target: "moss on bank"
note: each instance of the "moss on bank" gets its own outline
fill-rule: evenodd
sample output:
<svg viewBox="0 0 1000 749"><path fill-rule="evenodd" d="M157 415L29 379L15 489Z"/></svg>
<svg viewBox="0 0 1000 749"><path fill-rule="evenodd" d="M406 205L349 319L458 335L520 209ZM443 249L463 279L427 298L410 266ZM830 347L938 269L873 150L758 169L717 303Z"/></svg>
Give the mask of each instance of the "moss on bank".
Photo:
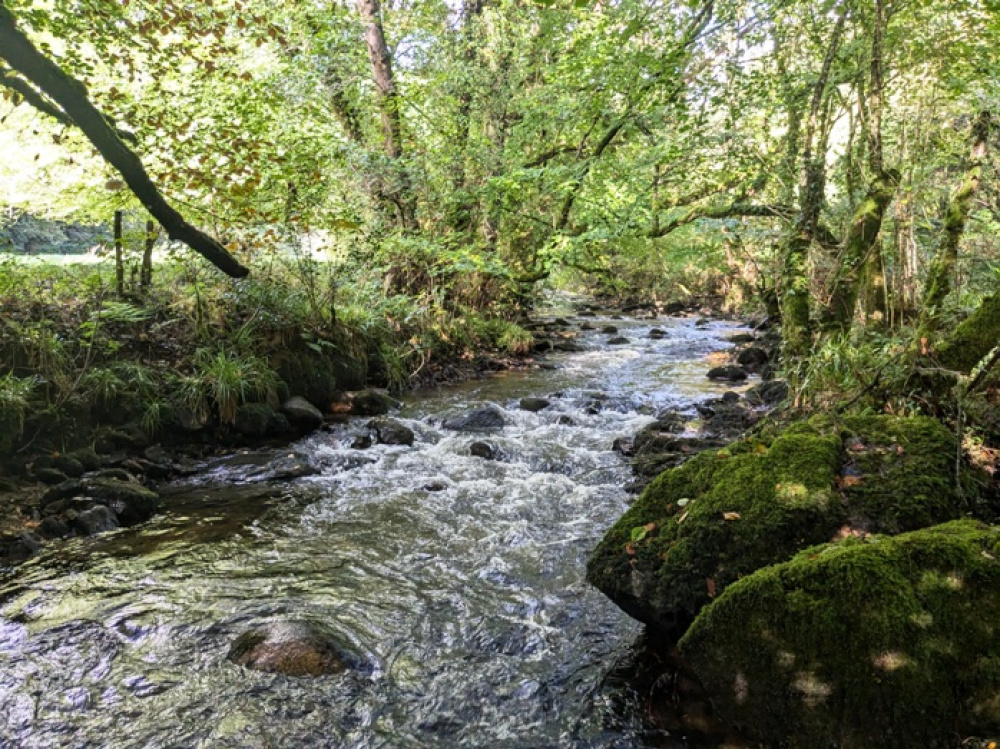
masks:
<svg viewBox="0 0 1000 749"><path fill-rule="evenodd" d="M683 655L715 697L714 702L728 720L752 732L770 745L861 747L949 747L957 734L969 732L995 736L1000 729L1000 628L995 620L1000 594L1000 532L972 521L958 521L894 537L853 539L805 550L788 562L764 568L737 582L701 613L680 643Z"/></svg>
<svg viewBox="0 0 1000 749"><path fill-rule="evenodd" d="M933 419L874 416L834 420L823 416L795 426L769 438L738 443L726 449L702 453L681 466L661 474L604 537L588 563L588 579L630 615L675 636L682 633L701 609L730 584L762 567L788 559L800 549L838 537L876 532L898 533L960 517L965 507L954 472L957 446L954 435Z"/></svg>

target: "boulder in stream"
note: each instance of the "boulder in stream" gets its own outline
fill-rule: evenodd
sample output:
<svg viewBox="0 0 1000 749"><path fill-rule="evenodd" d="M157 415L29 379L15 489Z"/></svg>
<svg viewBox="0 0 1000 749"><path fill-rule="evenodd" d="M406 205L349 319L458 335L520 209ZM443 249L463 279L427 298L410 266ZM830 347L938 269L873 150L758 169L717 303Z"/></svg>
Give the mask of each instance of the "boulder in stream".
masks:
<svg viewBox="0 0 1000 749"><path fill-rule="evenodd" d="M445 419L442 425L445 429L457 431L478 431L500 429L505 426L506 421L502 411L493 405L475 409L466 414Z"/></svg>
<svg viewBox="0 0 1000 749"><path fill-rule="evenodd" d="M725 365L711 368L706 375L709 379L718 381L739 382L743 381L747 379L747 372L742 366L734 365Z"/></svg>
<svg viewBox="0 0 1000 749"><path fill-rule="evenodd" d="M551 401L545 398L537 397L525 397L520 400L519 405L520 409L531 412L537 412L546 409L551 405Z"/></svg>
<svg viewBox="0 0 1000 749"><path fill-rule="evenodd" d="M388 445L394 445L413 446L415 439L415 434L411 429L395 419L381 417L368 422L366 428L374 432L378 443Z"/></svg>
<svg viewBox="0 0 1000 749"><path fill-rule="evenodd" d="M316 677L344 672L348 666L340 644L336 638L318 625L303 621L278 621L259 626L238 636L227 653L227 659L235 664L258 671L281 674L296 677Z"/></svg>
<svg viewBox="0 0 1000 749"><path fill-rule="evenodd" d="M675 637L683 632L703 607L735 581L769 564L785 561L801 549L847 534L900 533L959 518L977 493L970 481L961 498L956 488L954 435L937 421L926 417L905 418L874 416L842 419L816 418L774 435L740 442L720 450L705 451L657 477L601 541L588 563L588 579L631 616Z"/></svg>
<svg viewBox="0 0 1000 749"><path fill-rule="evenodd" d="M281 406L281 410L294 428L303 432L311 432L323 425L323 414L319 409L303 397L299 396L293 396L285 401Z"/></svg>
<svg viewBox="0 0 1000 749"><path fill-rule="evenodd" d="M680 643L681 654L713 695L713 703L724 719L750 732L769 746L814 747L952 747L959 735L997 736L1000 731L1000 630L995 621L1000 592L1000 531L966 519L892 537L853 538L803 551L788 561L760 570L736 582L701 613Z"/></svg>
<svg viewBox="0 0 1000 749"><path fill-rule="evenodd" d="M352 394L350 401L350 414L357 416L379 416L384 415L400 407L400 403L386 394L373 390L366 390Z"/></svg>
<svg viewBox="0 0 1000 749"><path fill-rule="evenodd" d="M500 456L499 448L493 443L486 441L475 441L470 446L470 455L487 460L498 460Z"/></svg>

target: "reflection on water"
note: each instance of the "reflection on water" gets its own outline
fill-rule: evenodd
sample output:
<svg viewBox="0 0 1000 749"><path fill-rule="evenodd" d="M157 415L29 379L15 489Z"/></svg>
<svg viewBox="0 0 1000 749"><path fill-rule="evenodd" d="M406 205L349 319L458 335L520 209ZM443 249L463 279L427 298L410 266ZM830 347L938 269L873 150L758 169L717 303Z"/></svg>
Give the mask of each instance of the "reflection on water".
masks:
<svg viewBox="0 0 1000 749"><path fill-rule="evenodd" d="M584 582L585 559L603 532L627 506L628 466L609 448L615 438L635 433L659 408L681 406L725 388L706 381L704 359L731 330L717 322L704 329L676 320L655 323L671 334L661 341L647 340L649 323L615 321L632 343L608 348L599 333L581 336L587 351L552 356L559 369L507 375L408 397L400 419L418 435L413 448L380 446L362 452L350 448L358 423L314 435L291 448L320 473L283 483L255 482L238 461L213 466L170 489L169 512L142 527L54 548L0 579L0 747L601 747L684 746L647 726L645 710L619 674L638 658L631 648L642 629ZM323 621L372 665L365 672L299 680L244 670L224 660L233 638L252 625L284 617L307 617ZM442 430L442 418L487 403L502 407L508 426L489 436L503 457L496 462L470 456L469 445L483 436ZM537 414L516 410L518 398L546 394L553 406Z"/></svg>

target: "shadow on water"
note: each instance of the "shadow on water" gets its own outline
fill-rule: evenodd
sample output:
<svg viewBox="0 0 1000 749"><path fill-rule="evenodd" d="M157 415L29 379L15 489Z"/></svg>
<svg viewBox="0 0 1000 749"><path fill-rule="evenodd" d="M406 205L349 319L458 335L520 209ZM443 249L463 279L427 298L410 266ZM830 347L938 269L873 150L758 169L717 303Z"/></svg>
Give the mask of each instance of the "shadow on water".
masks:
<svg viewBox="0 0 1000 749"><path fill-rule="evenodd" d="M597 332L581 335L582 351L552 356L556 371L518 373L408 397L399 419L417 435L413 448L381 445L363 451L351 448L364 420L313 435L277 455L234 455L165 490L168 511L144 526L54 547L0 579L0 747L524 747L714 747L732 738L715 729L669 665L654 663L638 626L584 581L586 559L603 532L628 506L629 467L610 445L642 428L659 409L690 407L693 401L726 389L705 381L706 359L734 329L718 323L698 329L688 321L656 322L670 336L649 340L650 322L616 321L631 343L612 347ZM244 670L224 658L234 638L251 627L291 617L321 621L366 667L327 677L299 679ZM444 430L442 419L486 403L502 411L505 427L485 435ZM472 442L486 438L495 444L501 459L490 461L469 454ZM520 397L546 395L552 405L535 414L517 408Z"/></svg>

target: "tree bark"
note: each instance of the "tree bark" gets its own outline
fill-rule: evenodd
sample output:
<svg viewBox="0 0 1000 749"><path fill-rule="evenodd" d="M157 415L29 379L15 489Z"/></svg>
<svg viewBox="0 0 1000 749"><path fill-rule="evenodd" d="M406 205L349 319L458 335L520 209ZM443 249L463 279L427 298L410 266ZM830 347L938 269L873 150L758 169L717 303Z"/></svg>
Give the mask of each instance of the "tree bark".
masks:
<svg viewBox="0 0 1000 749"><path fill-rule="evenodd" d="M839 48L847 16L846 7L841 13L832 32L825 57L811 97L810 110L803 141L803 182L800 194L800 209L794 232L786 243L782 274L781 304L784 339L787 351L794 356L805 354L811 345L812 329L810 314L810 288L807 270L809 251L816 235L825 195L825 147L819 159L813 156L820 114L827 91L830 71Z"/></svg>
<svg viewBox="0 0 1000 749"><path fill-rule="evenodd" d="M849 232L845 242L837 274L832 289L823 328L828 331L843 334L850 330L866 267L872 253L878 251L877 242L885 212L894 197L900 178L898 171L890 170L873 179L865 198L855 210Z"/></svg>
<svg viewBox="0 0 1000 749"><path fill-rule="evenodd" d="M166 230L170 237L185 244L200 254L225 273L235 278L245 277L250 271L241 264L218 242L190 224L169 204L150 179L139 157L127 147L104 117L89 100L84 85L64 72L53 62L44 56L16 26L15 18L0 0L0 57L62 109L75 125L80 128L98 151L122 176L135 195Z"/></svg>
<svg viewBox="0 0 1000 749"><path fill-rule="evenodd" d="M145 242L140 277L140 288L143 293L147 293L151 286L153 270L152 261L152 255L157 235L155 222L147 219L146 226Z"/></svg>
<svg viewBox="0 0 1000 749"><path fill-rule="evenodd" d="M392 68L391 54L384 36L380 0L357 0L357 6L360 16L366 25L365 36L373 78L376 86L378 104L380 111L385 153L397 168L397 184L382 192L397 206L400 226L407 230L419 229L416 219L416 209L409 173L401 162L403 154L402 131L399 96Z"/></svg>
<svg viewBox="0 0 1000 749"><path fill-rule="evenodd" d="M115 255L116 285L116 292L119 297L123 296L125 291L124 274L123 241L123 211L119 209L114 212L113 229L113 235Z"/></svg>
<svg viewBox="0 0 1000 749"><path fill-rule="evenodd" d="M983 301L973 314L959 325L951 335L937 347L936 356L942 366L960 372L968 373L1000 343L1000 292Z"/></svg>
<svg viewBox="0 0 1000 749"><path fill-rule="evenodd" d="M980 113L973 124L972 145L969 163L962 183L951 197L945 217L943 233L929 272L920 325L921 336L930 338L938 327L942 303L951 291L958 259L959 246L972 205L973 198L978 190L987 151L987 144L991 126L991 114L985 111Z"/></svg>

